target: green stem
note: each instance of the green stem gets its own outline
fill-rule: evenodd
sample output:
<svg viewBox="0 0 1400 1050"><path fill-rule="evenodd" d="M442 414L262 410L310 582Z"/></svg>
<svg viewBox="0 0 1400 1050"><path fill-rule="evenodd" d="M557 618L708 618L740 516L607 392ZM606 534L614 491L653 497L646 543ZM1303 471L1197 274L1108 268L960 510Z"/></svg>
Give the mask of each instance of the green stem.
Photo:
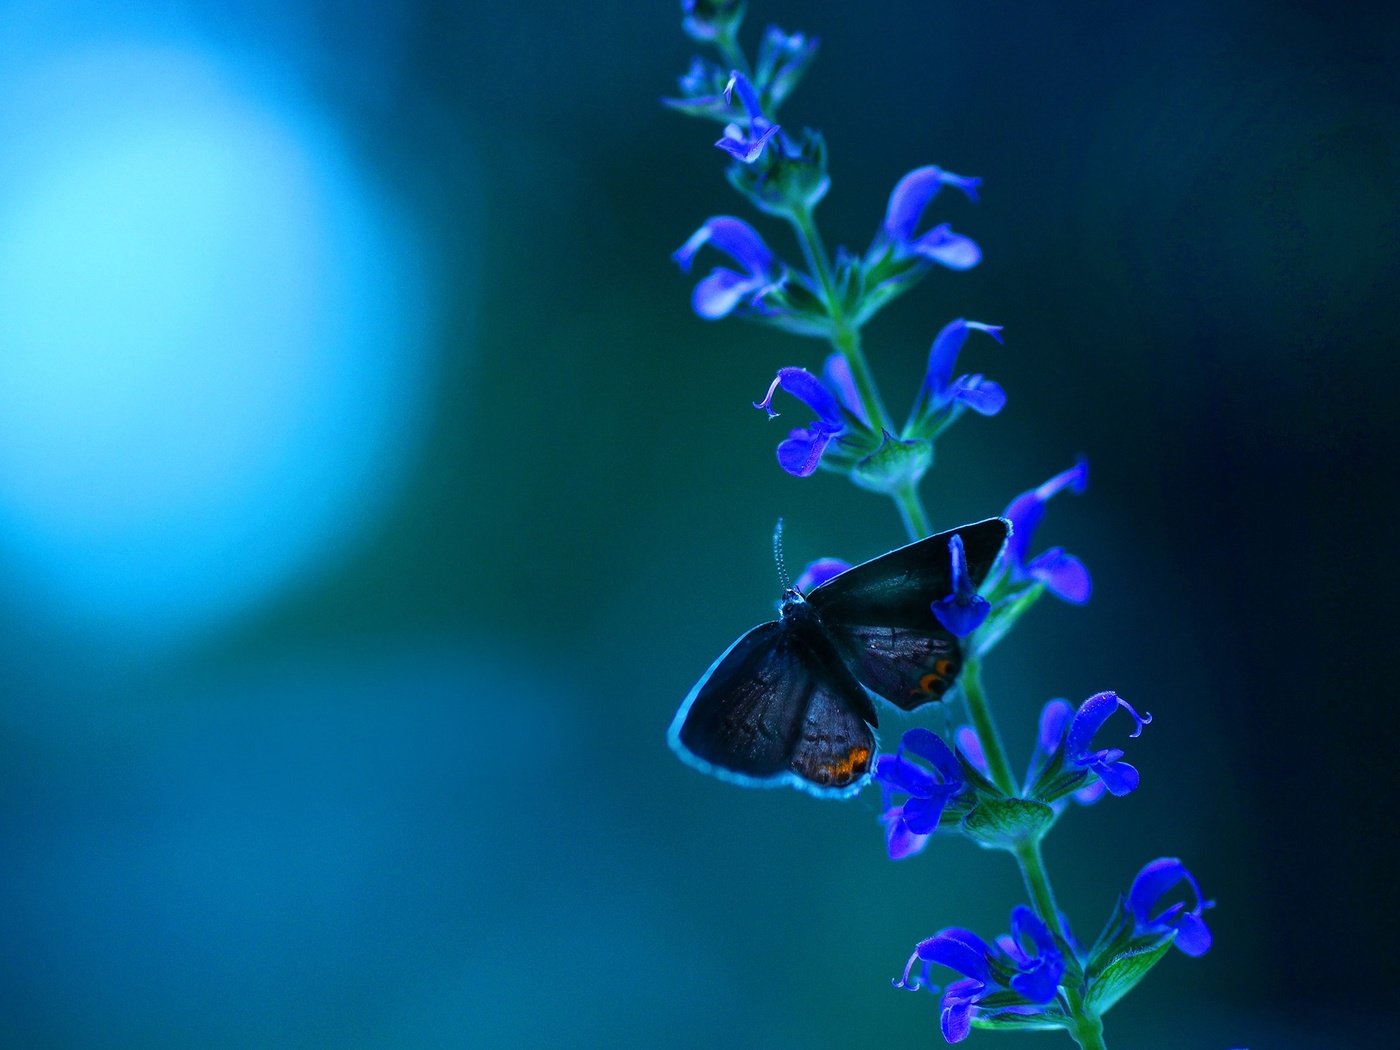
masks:
<svg viewBox="0 0 1400 1050"><path fill-rule="evenodd" d="M741 73L746 77L752 79L749 66L745 57L734 36L727 32L716 36L714 40L715 47L730 70Z"/></svg>
<svg viewBox="0 0 1400 1050"><path fill-rule="evenodd" d="M827 311L833 323L832 344L848 363L863 408L872 426L884 431L893 431L893 426L881 399L870 368L862 350L859 329L845 319L831 264L810 208L794 208L789 216L806 262L820 284Z"/></svg>
<svg viewBox="0 0 1400 1050"><path fill-rule="evenodd" d="M1068 940L1045 865L1039 839L1022 843L1014 853L1036 913L1061 941ZM1064 993L1068 1011L1076 1024L1068 1032L1083 1050L1106 1050L1102 1032L1102 1022L1097 1015L1087 1010L1078 989L1064 987Z"/></svg>
<svg viewBox="0 0 1400 1050"><path fill-rule="evenodd" d="M969 657L962 669L959 678L959 684L965 698L973 727L983 748L992 780L1005 795L1015 797L1019 792L1005 748L994 720L981 681L980 661L975 657Z"/></svg>
<svg viewBox="0 0 1400 1050"><path fill-rule="evenodd" d="M929 536L932 531L921 501L913 484L908 483L893 494L911 541L915 541Z"/></svg>

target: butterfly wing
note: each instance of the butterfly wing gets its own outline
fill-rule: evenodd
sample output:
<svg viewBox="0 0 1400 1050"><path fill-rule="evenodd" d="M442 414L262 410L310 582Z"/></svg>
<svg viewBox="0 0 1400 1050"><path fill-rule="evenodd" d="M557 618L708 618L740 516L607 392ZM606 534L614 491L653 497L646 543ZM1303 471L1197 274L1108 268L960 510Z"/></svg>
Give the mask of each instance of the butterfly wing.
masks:
<svg viewBox="0 0 1400 1050"><path fill-rule="evenodd" d="M906 711L940 698L952 686L962 665L961 647L956 636L942 628L931 612L931 604L952 592L950 542L954 533L962 537L970 577L976 585L986 578L1009 536L1009 524L1002 518L992 518L920 540L849 569L814 589L806 598L819 615L825 629L854 674L866 687Z"/></svg>
<svg viewBox="0 0 1400 1050"><path fill-rule="evenodd" d="M843 795L855 790L868 772L875 746L873 735L858 711L869 709L869 702L856 682L833 660L813 651L812 640L778 621L754 627L726 650L690 692L670 728L670 744L682 758L703 771L752 787L789 783L820 795Z"/></svg>

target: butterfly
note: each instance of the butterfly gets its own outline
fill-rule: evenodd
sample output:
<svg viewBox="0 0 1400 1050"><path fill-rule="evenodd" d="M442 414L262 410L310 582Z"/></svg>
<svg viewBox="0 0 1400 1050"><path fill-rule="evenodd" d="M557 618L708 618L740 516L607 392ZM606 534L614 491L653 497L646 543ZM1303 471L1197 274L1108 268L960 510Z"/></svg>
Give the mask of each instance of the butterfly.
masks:
<svg viewBox="0 0 1400 1050"><path fill-rule="evenodd" d="M783 591L779 619L752 628L723 652L685 697L670 729L669 742L682 759L702 771L748 786L792 785L821 796L844 796L858 791L872 766L876 743L872 730L878 723L872 693L908 712L938 699L953 685L962 666L960 641L934 618L930 605L952 592L951 538L961 536L971 581L979 586L1002 551L1011 529L1005 518L992 518L922 539L855 566L803 593L792 586Z"/></svg>

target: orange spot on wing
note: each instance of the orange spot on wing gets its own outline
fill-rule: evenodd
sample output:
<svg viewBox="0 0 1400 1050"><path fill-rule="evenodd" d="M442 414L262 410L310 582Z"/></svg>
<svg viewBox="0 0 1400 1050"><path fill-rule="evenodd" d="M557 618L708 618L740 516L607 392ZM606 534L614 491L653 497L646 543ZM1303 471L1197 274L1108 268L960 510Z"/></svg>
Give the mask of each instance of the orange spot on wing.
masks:
<svg viewBox="0 0 1400 1050"><path fill-rule="evenodd" d="M820 770L829 777L831 783L844 784L851 782L868 769L871 753L869 748L857 746L834 762L823 765Z"/></svg>

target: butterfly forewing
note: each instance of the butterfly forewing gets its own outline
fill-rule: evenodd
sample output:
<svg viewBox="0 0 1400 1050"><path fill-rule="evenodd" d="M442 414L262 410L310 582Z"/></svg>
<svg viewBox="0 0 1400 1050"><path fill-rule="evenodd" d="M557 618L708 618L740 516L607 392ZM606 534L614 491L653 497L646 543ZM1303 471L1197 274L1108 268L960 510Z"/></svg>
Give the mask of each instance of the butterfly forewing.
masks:
<svg viewBox="0 0 1400 1050"><path fill-rule="evenodd" d="M969 575L975 585L979 585L989 572L1010 533L1005 518L992 518L920 540L848 569L813 590L807 597L825 624L861 624L924 629L932 622L931 603L950 594L952 587L949 542L954 533L962 537Z"/></svg>

